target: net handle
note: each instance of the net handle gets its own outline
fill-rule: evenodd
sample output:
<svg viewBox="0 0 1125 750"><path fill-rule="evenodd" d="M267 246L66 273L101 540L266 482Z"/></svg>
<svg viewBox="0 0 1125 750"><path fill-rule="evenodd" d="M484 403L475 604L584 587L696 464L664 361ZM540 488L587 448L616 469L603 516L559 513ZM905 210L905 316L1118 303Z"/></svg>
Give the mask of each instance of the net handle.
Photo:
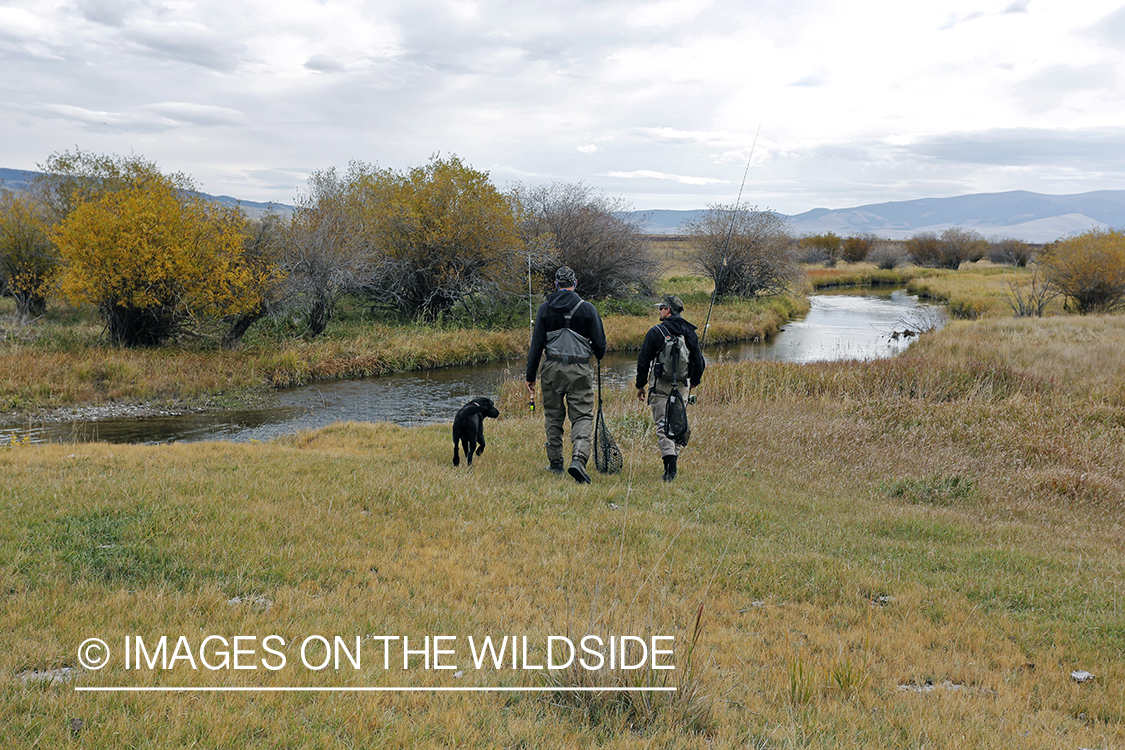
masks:
<svg viewBox="0 0 1125 750"><path fill-rule="evenodd" d="M602 405L602 391L601 368L601 362L599 358L597 361L597 376L598 398L598 408L600 412Z"/></svg>

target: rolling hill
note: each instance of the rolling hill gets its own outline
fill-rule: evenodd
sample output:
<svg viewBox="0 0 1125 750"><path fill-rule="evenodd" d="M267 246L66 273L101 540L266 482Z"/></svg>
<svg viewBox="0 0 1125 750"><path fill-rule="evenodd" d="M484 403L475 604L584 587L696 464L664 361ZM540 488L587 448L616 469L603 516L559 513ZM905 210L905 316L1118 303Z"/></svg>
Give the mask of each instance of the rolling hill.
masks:
<svg viewBox="0 0 1125 750"><path fill-rule="evenodd" d="M799 235L833 232L842 236L869 232L888 239L902 239L923 231L939 232L945 228L957 226L976 230L986 237L1011 237L1033 242L1047 242L1095 227L1125 227L1125 190L1107 190L1068 195L1051 195L1022 191L1016 191L879 203L841 209L818 208L789 217L792 230ZM683 223L700 215L702 210L658 210L629 212L651 233L677 233Z"/></svg>
<svg viewBox="0 0 1125 750"><path fill-rule="evenodd" d="M217 196L201 193L204 197L223 205L231 206L239 204L250 218L257 218L271 210L277 213L287 215L292 212L293 207L287 204L247 201L224 195ZM23 170L0 168L0 188L15 191L28 190L31 181L37 173Z"/></svg>

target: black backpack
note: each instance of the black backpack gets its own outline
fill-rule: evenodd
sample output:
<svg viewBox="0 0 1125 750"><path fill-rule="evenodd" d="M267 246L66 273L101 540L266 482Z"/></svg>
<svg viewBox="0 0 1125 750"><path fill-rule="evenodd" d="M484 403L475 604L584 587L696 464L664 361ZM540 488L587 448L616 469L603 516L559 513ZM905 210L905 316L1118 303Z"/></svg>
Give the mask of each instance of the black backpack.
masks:
<svg viewBox="0 0 1125 750"><path fill-rule="evenodd" d="M664 422L664 434L679 446L687 446L690 436L690 426L688 420L685 400L676 385L687 382L687 364L688 352L684 335L673 336L661 326L665 334L665 342L661 354L662 361L658 362L658 376L673 383L666 404Z"/></svg>
<svg viewBox="0 0 1125 750"><path fill-rule="evenodd" d="M685 400L677 388L672 388L666 403L664 422L664 431L666 436L679 446L687 446L691 432L688 420Z"/></svg>

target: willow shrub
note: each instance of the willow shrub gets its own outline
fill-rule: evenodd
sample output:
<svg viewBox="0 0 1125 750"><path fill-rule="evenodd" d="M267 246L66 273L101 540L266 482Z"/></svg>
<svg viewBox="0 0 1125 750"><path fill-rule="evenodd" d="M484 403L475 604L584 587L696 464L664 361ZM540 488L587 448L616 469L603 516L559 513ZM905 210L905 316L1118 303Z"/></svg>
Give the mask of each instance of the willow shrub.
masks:
<svg viewBox="0 0 1125 750"><path fill-rule="evenodd" d="M227 208L181 192L172 180L156 173L122 188L79 203L51 234L61 258L60 284L63 295L74 303L94 303L105 320L111 341L126 346L155 346L174 335L185 322L197 316L242 314L256 306L273 269L243 262L245 217L240 210Z"/></svg>
<svg viewBox="0 0 1125 750"><path fill-rule="evenodd" d="M1079 235L1060 240L1045 249L1039 259L1048 284L1068 298L1069 303L1080 313L1109 312L1125 307L1125 233L1118 230L1094 229Z"/></svg>

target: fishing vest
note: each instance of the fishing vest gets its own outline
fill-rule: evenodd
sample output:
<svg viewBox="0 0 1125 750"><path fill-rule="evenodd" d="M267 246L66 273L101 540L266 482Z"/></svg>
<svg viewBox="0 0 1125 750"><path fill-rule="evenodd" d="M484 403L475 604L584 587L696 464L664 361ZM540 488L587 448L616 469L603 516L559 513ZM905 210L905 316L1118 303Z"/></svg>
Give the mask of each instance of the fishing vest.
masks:
<svg viewBox="0 0 1125 750"><path fill-rule="evenodd" d="M578 303L564 315L564 327L546 333L545 351L549 358L566 363L588 363L593 352L591 340L570 329L570 322L573 315L584 302L580 298Z"/></svg>

